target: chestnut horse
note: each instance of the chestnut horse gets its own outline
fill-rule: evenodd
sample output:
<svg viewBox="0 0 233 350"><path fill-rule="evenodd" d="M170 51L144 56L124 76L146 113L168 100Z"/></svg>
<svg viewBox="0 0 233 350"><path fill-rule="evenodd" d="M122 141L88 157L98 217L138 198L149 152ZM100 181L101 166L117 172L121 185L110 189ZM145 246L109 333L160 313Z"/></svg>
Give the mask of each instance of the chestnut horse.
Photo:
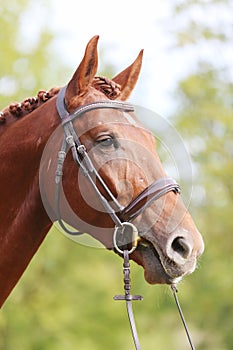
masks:
<svg viewBox="0 0 233 350"><path fill-rule="evenodd" d="M56 218L56 211L51 215L47 212L53 207L54 185L55 173L63 173L62 187L73 214L71 220L66 208L61 204L61 218L77 229L88 233L110 249L117 248L117 244L113 244L114 226L121 225L122 221L133 222L133 227L138 229L135 246L130 257L145 269L145 279L151 284L162 283L170 284L178 281L184 276L194 271L197 259L204 250L202 238L180 198L177 184L166 176L155 149L155 140L152 134L141 125L132 113L132 107L124 102L132 92L139 75L142 59L142 50L133 63L111 80L103 77L96 77L98 61L97 49L98 35L89 41L82 61L65 89L54 88L47 92L39 92L37 97L25 100L20 104L12 104L0 113L0 169L1 173L0 190L1 227L0 234L0 306L4 303L44 239ZM89 181L93 174L85 174L82 168L82 162L77 166L73 159L71 151L68 152L62 170L54 159L45 166L41 162L45 146L52 140L52 150L56 159L65 133L61 124L65 127L72 124L85 153L82 158L88 166L96 169L94 185ZM43 190L46 198L42 200L39 175L41 166L46 180ZM82 113L82 109L87 107L88 113ZM76 215L79 219L76 223L73 219ZM124 217L120 219L119 210ZM162 186L160 179L165 179ZM78 148L76 143L74 150ZM51 148L51 141L48 152Z"/></svg>

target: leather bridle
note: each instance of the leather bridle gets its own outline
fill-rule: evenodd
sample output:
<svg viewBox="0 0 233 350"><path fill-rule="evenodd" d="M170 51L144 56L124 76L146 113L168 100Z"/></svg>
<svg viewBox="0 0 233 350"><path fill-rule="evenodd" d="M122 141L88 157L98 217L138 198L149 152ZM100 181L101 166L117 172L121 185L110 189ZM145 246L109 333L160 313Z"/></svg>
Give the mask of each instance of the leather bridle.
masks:
<svg viewBox="0 0 233 350"><path fill-rule="evenodd" d="M132 300L140 300L143 298L139 295L131 295L130 290L130 273L129 254L133 252L136 248L140 238L136 226L131 222L139 215L153 202L172 190L176 194L180 194L180 188L174 179L167 177L161 178L155 181L146 188L133 199L126 207L122 207L95 168L86 150L85 145L82 144L74 129L73 123L75 119L79 118L87 112L97 109L114 109L126 112L134 112L134 107L130 104L124 103L117 101L98 101L81 106L71 113L66 109L65 98L66 86L59 91L57 98L56 107L59 115L61 119L61 123L64 129L64 137L61 149L58 153L58 160L55 179L56 186L55 195L55 207L56 217L60 225L67 234L74 235L79 235L83 232L70 230L62 220L60 210L60 193L62 184L63 166L68 150L71 150L74 161L87 179L96 193L106 212L111 218L115 225L113 237L113 247L123 256L124 262L124 285L125 295L115 295L114 300L125 300L133 338L136 350L141 350L140 344L135 323L132 306ZM171 285L177 306L192 350L196 350L192 342L176 295L177 291L175 286ZM111 201L107 200L100 191L95 182L94 177L98 182Z"/></svg>
<svg viewBox="0 0 233 350"><path fill-rule="evenodd" d="M83 232L76 231L72 231L66 226L62 220L60 210L60 189L62 181L63 169L64 160L69 149L71 150L74 161L81 170L83 174L91 184L100 201L104 207L105 211L111 218L115 225L115 229L113 239L114 248L123 255L123 247L131 242L132 245L128 252L131 253L137 246L138 233L136 228L131 222L147 208L151 203L167 193L171 191L176 193L180 193L180 188L174 179L168 177L162 178L152 183L145 189L125 207L122 207L95 168L86 150L85 145L82 144L74 129L73 122L82 116L87 112L97 109L114 109L126 112L134 112L134 107L130 104L124 103L117 101L99 101L83 105L79 107L70 114L66 108L65 99L66 86L59 91L57 98L56 107L59 115L61 119L61 123L64 129L64 138L61 149L58 155L58 161L55 180L56 186L56 196L55 200L56 206L56 214L58 222L67 233L73 235L79 235ZM94 177L98 182L111 201L107 200L100 191L95 182Z"/></svg>

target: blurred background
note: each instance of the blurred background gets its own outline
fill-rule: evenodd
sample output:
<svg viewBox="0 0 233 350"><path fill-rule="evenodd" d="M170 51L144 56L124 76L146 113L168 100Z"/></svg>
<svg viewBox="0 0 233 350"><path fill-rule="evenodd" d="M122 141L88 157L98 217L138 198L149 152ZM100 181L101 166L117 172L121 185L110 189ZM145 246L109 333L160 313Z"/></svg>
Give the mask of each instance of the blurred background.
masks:
<svg viewBox="0 0 233 350"><path fill-rule="evenodd" d="M110 77L122 70L134 60L141 48L145 49L142 74L131 101L154 110L165 117L176 127L188 148L195 169L192 200L189 208L205 240L206 249L196 272L184 280L179 287L179 297L197 349L202 350L233 350L233 285L232 281L233 259L233 117L232 104L233 82L233 0L169 0L121 1L113 2L92 0L84 2L72 0L62 2L53 0L0 0L0 34L1 42L0 65L0 109L14 101L19 101L36 94L38 90L66 84L81 60L88 40L96 34L100 35L99 49L100 59L99 73ZM109 251L82 246L71 241L54 229L49 234L20 281L0 312L0 350L63 350L134 349L124 304L113 300L113 296L122 292L122 260ZM144 295L144 301L133 303L142 349L189 349L169 287L163 286L150 286L144 280L142 269L132 263L132 277L133 293Z"/></svg>

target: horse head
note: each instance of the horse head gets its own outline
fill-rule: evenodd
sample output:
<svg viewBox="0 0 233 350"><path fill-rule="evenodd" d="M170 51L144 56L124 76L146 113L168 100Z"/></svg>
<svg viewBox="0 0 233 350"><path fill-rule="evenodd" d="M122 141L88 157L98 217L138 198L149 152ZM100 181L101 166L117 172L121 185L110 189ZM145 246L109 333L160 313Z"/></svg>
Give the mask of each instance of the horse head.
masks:
<svg viewBox="0 0 233 350"><path fill-rule="evenodd" d="M185 275L192 273L196 266L197 258L202 254L204 247L202 238L185 206L178 192L176 184L168 179L156 151L156 142L153 134L140 123L132 111L124 102L130 95L134 88L140 72L143 51L141 51L134 62L111 80L101 77L96 77L98 62L97 46L98 36L89 41L82 61L67 86L63 91L62 99L64 115L63 127L71 125L79 142L85 149L85 155L80 158L80 165L75 163L70 150L67 154L63 167L62 188L63 198L60 209L62 219L79 230L88 233L110 249L114 249L113 238L115 226L118 220L121 222L128 221L137 229L137 241L130 257L145 269L145 279L151 284L160 283L173 283L178 281ZM85 166L89 161L89 167L94 168L97 173L91 172L92 183L88 179L82 166L82 161ZM114 211L115 221L103 204L103 197ZM54 160L49 167L54 170L58 163ZM55 137L51 142L53 150L57 142ZM64 132L61 126L59 133L60 141ZM74 144L74 153L79 145ZM167 185L169 190L162 192ZM103 107L98 109L98 104ZM52 202L51 197L48 201Z"/></svg>

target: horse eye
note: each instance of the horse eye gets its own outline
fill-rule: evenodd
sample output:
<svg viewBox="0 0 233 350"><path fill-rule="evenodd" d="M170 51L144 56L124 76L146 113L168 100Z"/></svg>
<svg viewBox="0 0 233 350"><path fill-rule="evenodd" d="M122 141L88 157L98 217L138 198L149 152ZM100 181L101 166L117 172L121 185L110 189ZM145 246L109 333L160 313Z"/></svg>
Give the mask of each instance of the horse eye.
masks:
<svg viewBox="0 0 233 350"><path fill-rule="evenodd" d="M96 142L103 147L112 147L110 146L114 145L114 139L110 136L103 136L99 138Z"/></svg>

